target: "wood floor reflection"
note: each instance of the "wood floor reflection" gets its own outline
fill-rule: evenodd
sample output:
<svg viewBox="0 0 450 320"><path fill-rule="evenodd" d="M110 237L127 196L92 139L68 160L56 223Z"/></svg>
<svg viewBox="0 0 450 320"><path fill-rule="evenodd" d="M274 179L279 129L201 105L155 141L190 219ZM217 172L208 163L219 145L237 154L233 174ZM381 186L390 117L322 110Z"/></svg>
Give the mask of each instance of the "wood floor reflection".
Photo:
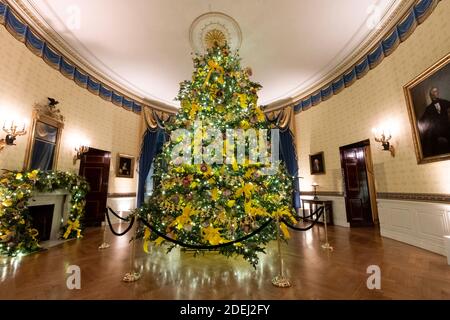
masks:
<svg viewBox="0 0 450 320"><path fill-rule="evenodd" d="M256 270L243 260L229 259L215 253L194 257L193 253L174 249L171 253L167 254L164 248L152 248L150 254L144 254L140 242L137 248L136 263L141 269L142 279L133 283L125 283L120 280L130 270L128 237L107 236L111 247L102 251L97 249L102 240L102 232L100 228L89 229L83 239L70 241L45 251L18 258L0 261L0 299L450 299L450 270L445 257L389 239L381 238L375 229L352 229L337 227L329 227L329 241L336 248L331 254L321 249L324 232L320 225L307 232L295 233L289 244L282 246L285 263L285 270L293 285L291 288L275 288L270 281L278 272L275 242L270 246L266 255L262 255ZM81 290L68 290L66 286L66 270L69 265L78 265L81 269ZM378 265L381 269L381 290L369 290L366 285L367 275L366 270L369 265Z"/></svg>

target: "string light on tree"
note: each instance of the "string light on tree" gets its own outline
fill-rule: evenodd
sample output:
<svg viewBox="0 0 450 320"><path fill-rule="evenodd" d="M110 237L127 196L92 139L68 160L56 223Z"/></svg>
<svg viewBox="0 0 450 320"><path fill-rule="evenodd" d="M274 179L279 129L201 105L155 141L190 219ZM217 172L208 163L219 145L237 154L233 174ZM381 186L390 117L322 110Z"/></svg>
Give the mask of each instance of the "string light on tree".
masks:
<svg viewBox="0 0 450 320"><path fill-rule="evenodd" d="M261 86L250 80L251 69L241 67L239 55L232 53L226 44L221 46L216 44L205 54L196 56L193 60L195 69L191 81L181 82L178 97L181 107L178 113L166 127L170 133L183 128L189 137L193 137L189 148L181 148L183 152L190 149L192 157L187 161L179 161L171 156L186 137L171 139L164 144L163 151L155 158L154 169L154 192L148 201L137 213L161 233L182 243L205 245L225 244L244 237L257 230L271 219L277 217L295 221L291 203L292 183L286 172L284 165L278 162L270 164L275 168L273 175L264 175L266 163L250 161L250 153L261 147L251 146L247 133L254 129L260 132L272 129L259 106L257 93ZM258 262L258 253L265 253L265 246L270 240L275 240L278 230L276 223L269 223L260 233L245 240L218 248L220 253L227 256L240 255L255 267ZM226 150L226 145L231 145L244 136L245 151L241 156L245 161L237 161L239 154L234 151L231 157L233 163L227 163L225 154L222 161L208 163L204 160L196 163L193 159L205 148L196 149L196 138L207 146L215 139L208 129L215 129L222 133L223 143L221 150ZM174 243L165 240L145 227L139 233L144 239L144 246L148 246L150 242L165 243L171 248L175 247ZM235 130L233 135L225 134L228 130ZM270 136L263 143L270 146ZM286 239L290 236L283 232L282 237Z"/></svg>

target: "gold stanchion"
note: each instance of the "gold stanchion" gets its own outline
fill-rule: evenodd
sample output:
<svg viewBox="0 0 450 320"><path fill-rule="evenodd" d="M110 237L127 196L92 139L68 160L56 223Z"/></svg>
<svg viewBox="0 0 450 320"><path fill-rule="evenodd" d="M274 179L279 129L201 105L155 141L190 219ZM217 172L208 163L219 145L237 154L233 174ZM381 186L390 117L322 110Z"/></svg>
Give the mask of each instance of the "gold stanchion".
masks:
<svg viewBox="0 0 450 320"><path fill-rule="evenodd" d="M141 275L138 271L135 271L135 243L136 239L137 227L138 222L136 220L136 224L134 232L134 236L131 243L130 265L130 272L126 273L122 280L125 282L132 282L136 281L140 279Z"/></svg>
<svg viewBox="0 0 450 320"><path fill-rule="evenodd" d="M326 241L321 247L326 250L332 251L335 249L329 244L328 240L327 225L327 211L325 207L324 209L324 217L325 235L325 241Z"/></svg>
<svg viewBox="0 0 450 320"><path fill-rule="evenodd" d="M0 255L0 267L7 267L9 263L9 257L5 255Z"/></svg>
<svg viewBox="0 0 450 320"><path fill-rule="evenodd" d="M110 244L106 242L107 223L106 214L108 213L105 213L104 229L103 232L103 239L102 244L97 248L101 250L103 249L106 249L110 247Z"/></svg>
<svg viewBox="0 0 450 320"><path fill-rule="evenodd" d="M284 288L292 286L288 278L284 276L284 268L281 250L280 229L279 217L277 217L277 241L278 249L279 269L279 275L275 276L272 280L272 284L275 286Z"/></svg>

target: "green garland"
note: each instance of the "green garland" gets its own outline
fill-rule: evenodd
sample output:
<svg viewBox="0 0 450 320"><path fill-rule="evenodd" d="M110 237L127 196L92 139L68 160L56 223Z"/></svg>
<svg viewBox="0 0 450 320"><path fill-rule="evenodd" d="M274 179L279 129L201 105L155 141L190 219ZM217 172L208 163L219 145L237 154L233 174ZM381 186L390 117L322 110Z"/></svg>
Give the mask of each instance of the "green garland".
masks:
<svg viewBox="0 0 450 320"><path fill-rule="evenodd" d="M33 229L28 208L28 203L34 192L51 192L55 190L62 189L68 190L71 196L71 203L68 222L62 227L62 238L66 239L75 237L80 238L82 229L81 222L84 213L85 199L89 186L84 178L73 173L57 171L47 172L36 170L26 172L12 171L7 171L0 176L0 254L11 256L28 253L38 250L39 246L37 237L38 233L36 229Z"/></svg>

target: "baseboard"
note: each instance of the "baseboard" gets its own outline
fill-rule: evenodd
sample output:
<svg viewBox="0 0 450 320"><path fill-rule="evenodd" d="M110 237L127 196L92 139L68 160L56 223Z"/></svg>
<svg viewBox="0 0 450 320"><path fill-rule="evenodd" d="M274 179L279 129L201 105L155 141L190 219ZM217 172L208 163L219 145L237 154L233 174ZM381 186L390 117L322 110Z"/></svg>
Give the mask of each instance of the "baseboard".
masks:
<svg viewBox="0 0 450 320"><path fill-rule="evenodd" d="M388 200L378 199L378 208L380 223L380 232L382 236L390 238L416 246L442 255L446 255L444 236L450 235L450 205L441 203L419 202L400 200Z"/></svg>
<svg viewBox="0 0 450 320"><path fill-rule="evenodd" d="M416 238L412 236L381 228L380 229L380 233L382 237L388 238L405 243L409 244L413 246L421 248L441 255L446 256L446 250L444 244L440 245L435 243L433 243L429 240Z"/></svg>

